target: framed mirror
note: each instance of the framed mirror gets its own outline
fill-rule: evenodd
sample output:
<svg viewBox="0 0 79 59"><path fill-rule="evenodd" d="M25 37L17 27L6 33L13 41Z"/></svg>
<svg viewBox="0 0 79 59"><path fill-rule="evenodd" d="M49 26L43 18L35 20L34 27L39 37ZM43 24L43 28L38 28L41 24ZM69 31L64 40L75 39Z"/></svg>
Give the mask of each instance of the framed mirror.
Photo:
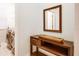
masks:
<svg viewBox="0 0 79 59"><path fill-rule="evenodd" d="M44 26L44 31L59 32L60 34L62 31L62 11L61 13L62 9L62 7L63 6L60 5L56 6L49 8L43 10L43 14L44 16L43 15L44 20L43 23L44 21L44 25L43 28Z"/></svg>

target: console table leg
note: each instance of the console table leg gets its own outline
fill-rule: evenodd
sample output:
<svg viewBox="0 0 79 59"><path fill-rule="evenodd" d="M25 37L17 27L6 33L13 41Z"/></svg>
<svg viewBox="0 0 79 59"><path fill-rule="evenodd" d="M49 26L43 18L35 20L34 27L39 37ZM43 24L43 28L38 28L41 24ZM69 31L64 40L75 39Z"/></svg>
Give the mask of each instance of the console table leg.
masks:
<svg viewBox="0 0 79 59"><path fill-rule="evenodd" d="M32 56L32 51L33 49L32 44L30 39L30 56Z"/></svg>
<svg viewBox="0 0 79 59"><path fill-rule="evenodd" d="M36 50L38 56L38 47L36 47Z"/></svg>

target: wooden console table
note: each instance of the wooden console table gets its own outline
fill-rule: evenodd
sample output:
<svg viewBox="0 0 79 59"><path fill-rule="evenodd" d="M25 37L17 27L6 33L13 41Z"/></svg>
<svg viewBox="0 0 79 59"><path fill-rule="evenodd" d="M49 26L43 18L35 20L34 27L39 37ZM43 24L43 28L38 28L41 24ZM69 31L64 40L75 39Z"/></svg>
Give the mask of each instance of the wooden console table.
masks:
<svg viewBox="0 0 79 59"><path fill-rule="evenodd" d="M58 56L73 56L74 54L74 47L73 42L65 40L64 39L64 43L60 43L56 42L53 41L48 38L41 38L40 35L36 35L34 36L30 36L30 55L33 56L46 56L46 55L40 52L39 49L40 48L46 51L54 54ZM33 46L36 46L36 51L33 52ZM57 39L58 39L58 38L57 37Z"/></svg>

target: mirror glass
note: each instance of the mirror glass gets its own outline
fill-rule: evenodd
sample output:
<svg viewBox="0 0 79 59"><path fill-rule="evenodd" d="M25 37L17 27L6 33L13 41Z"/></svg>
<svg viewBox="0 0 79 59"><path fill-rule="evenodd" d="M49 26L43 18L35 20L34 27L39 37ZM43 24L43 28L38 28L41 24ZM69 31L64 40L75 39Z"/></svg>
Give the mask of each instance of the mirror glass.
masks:
<svg viewBox="0 0 79 59"><path fill-rule="evenodd" d="M61 32L61 5L58 6L57 6L50 8L44 9L43 13L44 11L44 31L48 31L57 32Z"/></svg>

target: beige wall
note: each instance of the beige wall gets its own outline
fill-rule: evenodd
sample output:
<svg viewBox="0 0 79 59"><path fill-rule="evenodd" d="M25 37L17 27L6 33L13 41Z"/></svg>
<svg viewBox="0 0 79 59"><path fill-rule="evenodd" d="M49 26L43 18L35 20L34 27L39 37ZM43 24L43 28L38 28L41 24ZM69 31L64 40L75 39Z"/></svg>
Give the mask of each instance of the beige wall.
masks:
<svg viewBox="0 0 79 59"><path fill-rule="evenodd" d="M79 56L79 4L75 4L75 29L74 27L75 33L75 34L74 38L75 36L74 40L75 44L74 43L75 49L75 55Z"/></svg>
<svg viewBox="0 0 79 59"><path fill-rule="evenodd" d="M7 29L0 29L0 44L2 42L6 42L6 37Z"/></svg>
<svg viewBox="0 0 79 59"><path fill-rule="evenodd" d="M29 55L30 47L29 43L30 35L39 34L44 34L53 35L59 37L66 39L64 40L74 41L74 35L73 37L74 31L74 4L62 4L62 24L63 22L62 27L62 31L63 29L62 33L47 32L44 32L43 29L43 9L45 9L45 8L57 5L59 4L27 4L21 3L23 4L15 4L15 16L16 22L15 20L16 24L16 55Z"/></svg>

